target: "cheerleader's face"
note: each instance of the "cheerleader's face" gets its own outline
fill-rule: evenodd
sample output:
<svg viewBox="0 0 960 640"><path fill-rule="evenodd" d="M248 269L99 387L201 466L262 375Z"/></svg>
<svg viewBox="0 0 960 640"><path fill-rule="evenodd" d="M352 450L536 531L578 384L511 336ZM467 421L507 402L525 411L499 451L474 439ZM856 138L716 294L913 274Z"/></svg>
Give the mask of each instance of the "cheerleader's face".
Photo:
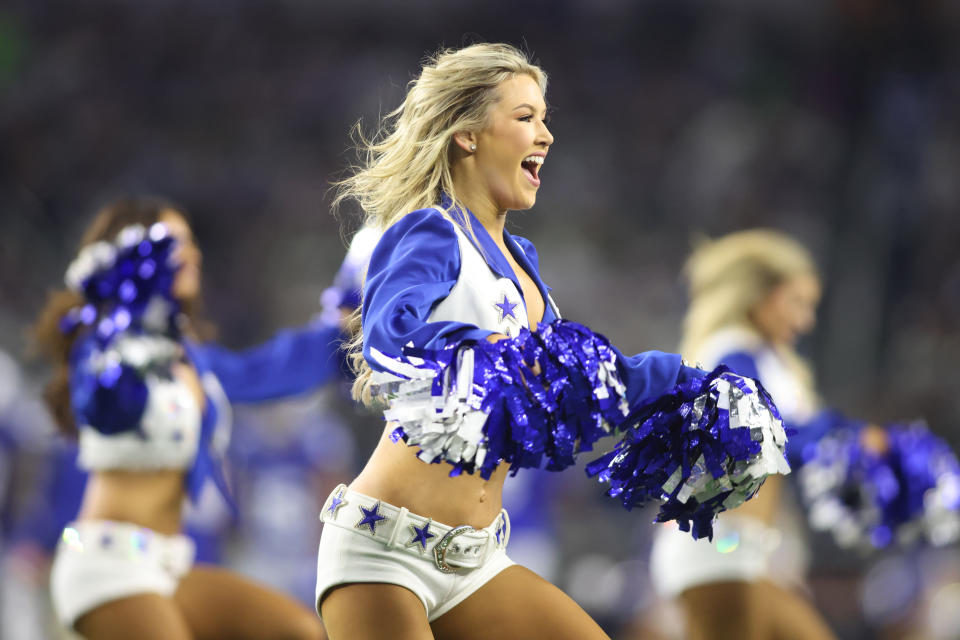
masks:
<svg viewBox="0 0 960 640"><path fill-rule="evenodd" d="M534 204L540 183L539 172L548 150L554 139L546 125L546 105L538 83L529 75L521 74L503 82L498 88L499 99L490 109L487 126L476 134L476 151L472 153L477 178L497 211L530 209Z"/></svg>
<svg viewBox="0 0 960 640"><path fill-rule="evenodd" d="M167 210L160 214L159 220L167 226L170 232L177 240L177 246L172 257L180 265L173 284L173 294L179 301L187 301L196 300L200 295L202 255L195 242L191 228L183 216L174 210Z"/></svg>
<svg viewBox="0 0 960 640"><path fill-rule="evenodd" d="M821 296L821 287L818 278L811 274L801 274L788 279L776 287L752 310L751 317L758 330L773 344L792 345L803 335L811 331L815 324L815 312Z"/></svg>

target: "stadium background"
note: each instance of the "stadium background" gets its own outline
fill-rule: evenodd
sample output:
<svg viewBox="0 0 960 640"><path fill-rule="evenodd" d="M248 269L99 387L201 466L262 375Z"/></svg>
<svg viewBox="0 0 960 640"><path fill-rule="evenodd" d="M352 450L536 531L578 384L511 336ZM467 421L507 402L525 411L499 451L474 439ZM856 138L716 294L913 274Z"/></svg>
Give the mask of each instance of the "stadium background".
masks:
<svg viewBox="0 0 960 640"><path fill-rule="evenodd" d="M205 309L226 346L245 346L310 317L344 253L344 236L357 225L349 207L337 218L330 213L330 184L353 160L348 131L359 118L369 132L379 116L396 106L426 53L479 40L512 42L530 51L550 74L551 129L555 137L535 210L512 215L511 230L536 241L544 274L564 315L600 330L626 351L676 348L685 295L679 269L695 238L760 225L792 232L815 252L827 286L816 332L802 347L815 368L825 404L879 422L924 416L934 430L960 445L957 367L960 353L960 5L946 0L684 0L325 2L304 0L100 1L7 0L0 9L0 348L7 352L0 417L14 443L0 468L11 483L4 498L6 537L13 541L18 515L36 505L37 463L49 459L51 428L36 400L45 370L30 354L24 331L74 254L80 233L97 206L119 193L157 193L179 201L192 213L204 256ZM814 538L813 593L843 638L956 638L960 632L960 564L954 550L856 558ZM654 638L658 608L644 579L650 514L622 514L576 471L568 471L549 492L552 534L558 545L553 578L622 638L643 624ZM330 391L297 404L238 411L252 429L335 421L329 440L353 452L352 467L361 464L379 430L378 418L362 414ZM0 624L29 628L15 581L39 576L23 568L5 572ZM225 562L257 572L244 550L257 545L242 528L229 527ZM352 472L335 466L328 476Z"/></svg>

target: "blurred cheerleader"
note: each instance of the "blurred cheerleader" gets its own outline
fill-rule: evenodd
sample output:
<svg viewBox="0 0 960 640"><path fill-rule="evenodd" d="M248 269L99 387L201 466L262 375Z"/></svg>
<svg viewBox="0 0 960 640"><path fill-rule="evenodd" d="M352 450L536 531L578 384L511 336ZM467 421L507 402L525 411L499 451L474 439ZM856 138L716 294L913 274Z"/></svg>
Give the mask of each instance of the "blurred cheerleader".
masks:
<svg viewBox="0 0 960 640"><path fill-rule="evenodd" d="M823 420L817 421L817 400L810 370L794 350L798 338L812 329L822 289L813 260L807 251L790 237L774 231L752 230L732 234L698 246L686 265L691 301L684 322L681 353L707 367L725 364L740 374L760 380L775 401L786 424L800 428L790 439L788 453L797 453L822 434ZM772 640L786 638L821 640L835 637L807 599L793 591L797 584L783 584L803 573L796 565L803 548L789 530L778 528L778 522L796 515L782 507L790 497L784 493L785 479L772 476L753 500L719 517L713 541L696 541L665 525L655 536L651 562L654 585L663 596L678 597L684 610L690 640Z"/></svg>
<svg viewBox="0 0 960 640"><path fill-rule="evenodd" d="M541 168L554 141L546 123L545 73L508 44L478 44L432 57L409 87L404 103L382 123L382 136L365 146L365 165L342 185L341 199L355 197L365 211L369 225L384 232L372 254L363 296L357 397L387 402L385 432L360 476L331 493L321 514L324 521L318 560L317 605L330 636L335 639L394 638L604 638L605 634L569 596L506 556L511 524L501 502L507 471L529 467L565 468L600 437L621 432L625 440L591 467L627 506L663 498L662 518L679 519L697 535L709 535L714 513L748 498L767 474L784 470L781 427L752 381L722 372L711 374L683 365L679 356L654 351L627 358L586 327L562 320L539 273L538 255L531 241L508 234L504 227L508 210L530 209L535 203ZM751 425L721 418L732 402L756 419ZM679 463L689 455L700 456L715 474ZM751 426L764 435L762 444L751 439ZM701 430L688 439L691 420Z"/></svg>
<svg viewBox="0 0 960 640"><path fill-rule="evenodd" d="M92 640L130 638L190 639L195 638L324 638L323 629L313 614L292 599L218 568L194 566L194 543L181 533L184 497L197 498L206 481L213 480L229 500L220 461L230 436L230 402L258 401L309 391L339 374L338 328L318 325L282 333L259 347L235 354L212 343L202 343L196 312L200 299L201 256L183 209L158 198L124 198L108 204L83 235L81 254L67 272L68 289L54 294L38 320L35 334L56 369L45 396L62 431L79 437L79 465L90 472L78 518L64 529L51 570L52 601L60 622Z"/></svg>

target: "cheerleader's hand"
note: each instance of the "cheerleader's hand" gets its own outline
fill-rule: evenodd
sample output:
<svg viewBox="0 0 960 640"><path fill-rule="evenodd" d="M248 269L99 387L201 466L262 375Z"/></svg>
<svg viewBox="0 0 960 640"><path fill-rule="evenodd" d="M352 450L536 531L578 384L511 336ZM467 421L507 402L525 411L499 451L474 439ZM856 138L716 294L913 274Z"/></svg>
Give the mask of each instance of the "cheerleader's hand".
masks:
<svg viewBox="0 0 960 640"><path fill-rule="evenodd" d="M861 446L867 451L881 457L889 451L890 447L889 438L885 429L879 426L872 424L867 424L862 430L859 437Z"/></svg>

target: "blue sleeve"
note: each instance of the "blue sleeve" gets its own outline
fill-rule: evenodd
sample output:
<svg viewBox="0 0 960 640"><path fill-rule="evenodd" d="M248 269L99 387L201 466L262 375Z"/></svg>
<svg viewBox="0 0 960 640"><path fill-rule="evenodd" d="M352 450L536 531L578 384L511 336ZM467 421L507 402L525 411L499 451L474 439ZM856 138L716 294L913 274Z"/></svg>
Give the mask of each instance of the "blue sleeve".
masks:
<svg viewBox="0 0 960 640"><path fill-rule="evenodd" d="M720 359L720 363L726 365L734 372L745 377L759 379L760 377L755 358L752 354L746 351L739 351L727 355Z"/></svg>
<svg viewBox="0 0 960 640"><path fill-rule="evenodd" d="M621 379L626 387L626 398L631 410L636 409L671 391L676 385L691 379L702 377L707 373L699 369L683 365L681 355L656 351L648 351L629 357L625 356L614 347L617 357L617 366Z"/></svg>
<svg viewBox="0 0 960 640"><path fill-rule="evenodd" d="M255 402L303 393L318 387L339 375L342 369L341 331L338 327L317 323L303 328L283 330L263 344L241 351L233 351L211 342L197 347L210 370L215 374L231 402Z"/></svg>
<svg viewBox="0 0 960 640"><path fill-rule="evenodd" d="M494 333L463 322L427 322L435 305L447 296L457 281L460 268L459 243L451 222L435 209L425 209L409 213L385 232L373 252L367 274L362 311L362 323L364 336L363 355L374 370L384 370L371 356L371 349L375 349L391 357L400 357L402 348L409 343L419 348L440 349L451 343L466 340L482 340Z"/></svg>

